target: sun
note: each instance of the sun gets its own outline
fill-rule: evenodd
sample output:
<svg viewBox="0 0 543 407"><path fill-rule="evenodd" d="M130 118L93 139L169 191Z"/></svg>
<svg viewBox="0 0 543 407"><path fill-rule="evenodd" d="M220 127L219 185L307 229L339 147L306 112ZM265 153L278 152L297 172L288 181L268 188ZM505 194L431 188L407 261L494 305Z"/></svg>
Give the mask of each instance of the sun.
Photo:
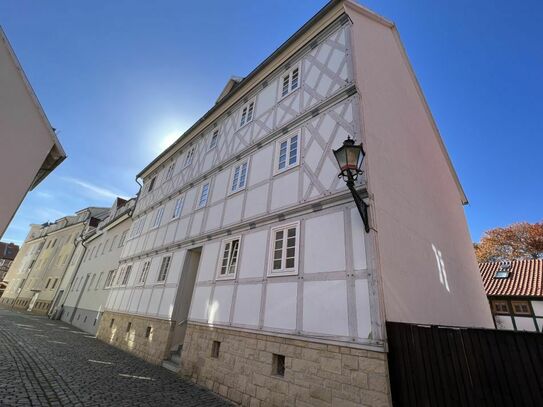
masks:
<svg viewBox="0 0 543 407"><path fill-rule="evenodd" d="M174 131L165 135L159 142L159 147L161 151L163 151L169 147L171 145L178 139L182 132L178 131Z"/></svg>

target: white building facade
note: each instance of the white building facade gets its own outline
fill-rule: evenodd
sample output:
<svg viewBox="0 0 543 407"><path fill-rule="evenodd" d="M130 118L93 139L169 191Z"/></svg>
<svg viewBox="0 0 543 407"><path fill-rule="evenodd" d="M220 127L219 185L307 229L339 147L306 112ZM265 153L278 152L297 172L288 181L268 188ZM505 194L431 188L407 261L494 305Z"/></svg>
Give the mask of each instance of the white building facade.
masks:
<svg viewBox="0 0 543 407"><path fill-rule="evenodd" d="M290 405L390 404L386 359L385 320L483 326L492 324L477 271L461 205L465 198L448 158L392 24L352 2L333 1L244 79L229 83L214 107L138 175L144 181L133 215L133 224L120 260L121 274L131 269L124 285L111 288L97 337L154 362L181 360L180 373L239 403ZM371 232L366 233L353 199L341 178L332 152L349 136L364 144L367 154L364 176L357 187L370 205ZM419 225L403 218L402 198L429 208ZM423 162L409 171L396 171L394 161L400 164L413 159ZM439 186L420 178L419 171L440 179ZM381 94L370 86L365 89L365 81L384 83ZM424 296L433 290L443 304L427 310L437 299ZM391 121L404 130L389 138ZM418 148L404 147L402 137L409 137ZM380 168L382 154L391 165L386 171ZM406 271L416 280L402 283ZM387 72L386 64L392 64L397 72ZM397 214L388 210L397 201ZM410 121L422 127L410 130ZM403 186L386 190L386 184ZM393 231L391 220L400 225ZM407 184L413 191L401 191Z"/></svg>
<svg viewBox="0 0 543 407"><path fill-rule="evenodd" d="M134 200L127 201L117 198L109 213L108 217L98 224L98 226L80 239L72 264L72 271L66 281L66 287L65 294L59 303L62 310L60 318L64 321L70 323L80 329L92 334L96 333L103 310L109 294L109 288L117 284L122 284L122 277L119 282L117 271L119 260L131 222L131 212L134 206Z"/></svg>

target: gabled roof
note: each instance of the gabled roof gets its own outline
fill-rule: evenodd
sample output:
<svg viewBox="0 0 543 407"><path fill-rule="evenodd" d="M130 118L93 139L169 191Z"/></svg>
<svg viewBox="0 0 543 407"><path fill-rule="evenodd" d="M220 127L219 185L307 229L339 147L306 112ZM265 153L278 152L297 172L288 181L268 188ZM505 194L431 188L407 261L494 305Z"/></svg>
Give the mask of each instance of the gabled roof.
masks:
<svg viewBox="0 0 543 407"><path fill-rule="evenodd" d="M509 276L506 278L495 278L495 273L503 267L504 262L492 262L480 263L479 267L487 296L518 296L543 297L543 259L532 259L528 260L520 260L510 261Z"/></svg>

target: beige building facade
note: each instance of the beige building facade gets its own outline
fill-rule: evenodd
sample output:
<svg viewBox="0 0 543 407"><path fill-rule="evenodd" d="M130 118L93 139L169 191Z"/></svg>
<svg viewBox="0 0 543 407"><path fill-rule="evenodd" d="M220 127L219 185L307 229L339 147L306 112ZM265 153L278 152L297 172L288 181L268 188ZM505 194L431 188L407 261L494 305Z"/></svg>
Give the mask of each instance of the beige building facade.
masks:
<svg viewBox="0 0 543 407"><path fill-rule="evenodd" d="M26 77L3 31L0 26L0 192L0 237L2 236L15 213L28 191L34 188L67 157L60 143Z"/></svg>
<svg viewBox="0 0 543 407"><path fill-rule="evenodd" d="M351 1L332 1L246 77L231 79L212 109L137 176L144 181L132 216L133 222L117 269L124 283L111 287L97 334L98 338L155 363L159 363L234 401L246 405L322 406L391 405L388 379L386 321L492 328L492 321L477 268L462 207L467 201L393 24ZM364 173L356 187L369 205L370 230L367 234L351 195L341 178L333 153L349 135L365 147Z"/></svg>
<svg viewBox="0 0 543 407"><path fill-rule="evenodd" d="M127 275L121 276L117 274L119 260L131 222L131 214L135 201L117 198L110 210L108 215L96 228L91 230L80 239L70 267L66 275L65 282L61 286L61 290L64 294L60 299L55 310L51 310L53 314L61 309L61 319L91 334L95 334L97 330L109 292L109 288L117 284L122 284Z"/></svg>
<svg viewBox="0 0 543 407"><path fill-rule="evenodd" d="M7 287L1 299L1 303L11 306L15 309L27 310L37 314L47 314L54 302L58 301L62 292L58 290L62 285L65 274L72 260L76 247L78 237L89 230L95 228L107 213L107 208L90 207L79 211L74 215L61 218L54 222L41 225L31 225L31 229L11 267L5 278Z"/></svg>

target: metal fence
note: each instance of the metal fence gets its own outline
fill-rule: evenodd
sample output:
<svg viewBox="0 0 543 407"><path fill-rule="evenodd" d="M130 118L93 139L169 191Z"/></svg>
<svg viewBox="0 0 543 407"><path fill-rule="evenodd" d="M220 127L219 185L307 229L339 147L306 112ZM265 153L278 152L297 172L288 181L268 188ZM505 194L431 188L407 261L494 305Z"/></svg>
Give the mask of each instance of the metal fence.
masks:
<svg viewBox="0 0 543 407"><path fill-rule="evenodd" d="M393 403L395 407L404 406L454 406L477 406L543 406L543 334L538 333L492 330L488 329L458 328L416 325L403 323L387 322L387 333L389 345L389 368Z"/></svg>

